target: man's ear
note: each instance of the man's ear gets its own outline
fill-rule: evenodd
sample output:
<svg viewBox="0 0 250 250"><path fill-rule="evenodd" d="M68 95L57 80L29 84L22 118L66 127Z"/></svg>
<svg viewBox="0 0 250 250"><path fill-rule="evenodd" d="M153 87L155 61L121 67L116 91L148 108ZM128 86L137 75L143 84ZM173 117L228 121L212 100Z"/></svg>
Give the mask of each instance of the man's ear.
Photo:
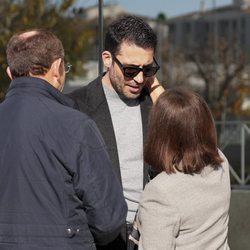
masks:
<svg viewBox="0 0 250 250"><path fill-rule="evenodd" d="M12 81L13 79L9 66L8 66L6 70L7 74Z"/></svg>
<svg viewBox="0 0 250 250"><path fill-rule="evenodd" d="M103 63L106 68L109 68L112 64L112 56L110 52L108 51L103 51L102 53L102 57Z"/></svg>
<svg viewBox="0 0 250 250"><path fill-rule="evenodd" d="M63 59L59 58L57 59L52 63L51 68L51 72L54 78L55 76L58 80L62 74L62 69L63 71L62 65L61 67L62 60Z"/></svg>

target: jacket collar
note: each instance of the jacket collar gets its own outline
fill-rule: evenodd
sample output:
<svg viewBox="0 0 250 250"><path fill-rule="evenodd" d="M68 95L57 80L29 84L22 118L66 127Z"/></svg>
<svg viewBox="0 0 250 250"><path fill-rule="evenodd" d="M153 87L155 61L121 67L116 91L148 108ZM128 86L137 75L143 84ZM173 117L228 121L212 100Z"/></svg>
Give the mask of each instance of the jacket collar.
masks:
<svg viewBox="0 0 250 250"><path fill-rule="evenodd" d="M33 96L43 96L47 98L55 100L60 103L67 106L72 107L74 106L74 102L68 97L62 94L59 90L55 88L50 84L46 81L40 78L32 77L20 77L13 79L10 84L10 86L7 92L6 98L7 98L13 95L20 94L25 94Z"/></svg>
<svg viewBox="0 0 250 250"><path fill-rule="evenodd" d="M103 87L102 79L103 75L107 72L104 72L102 76L97 77L96 79L89 83L88 88L96 90L94 91L90 91L88 92L88 96L83 97L88 99L85 100L88 105L91 105L91 108L95 109L96 108L97 108L105 102L106 102L106 99ZM140 96L139 97L139 101L140 103L144 103L145 100L147 100L147 103L152 103L150 98L148 90L146 88L143 88ZM88 101L91 100L91 102Z"/></svg>

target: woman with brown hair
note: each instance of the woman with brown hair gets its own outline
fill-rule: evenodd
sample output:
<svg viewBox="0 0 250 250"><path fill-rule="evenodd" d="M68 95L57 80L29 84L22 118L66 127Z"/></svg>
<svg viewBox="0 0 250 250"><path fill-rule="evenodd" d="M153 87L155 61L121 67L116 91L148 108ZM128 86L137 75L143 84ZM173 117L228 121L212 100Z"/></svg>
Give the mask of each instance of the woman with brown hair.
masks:
<svg viewBox="0 0 250 250"><path fill-rule="evenodd" d="M174 89L163 92L151 110L149 122L149 130L144 153L145 159L159 174L146 186L141 199L137 220L141 235L138 248L144 250L189 249L196 250L207 249L211 250L220 249L229 249L227 240L229 215L230 193L229 165L227 159L217 147L217 136L213 117L205 101L198 95L190 91L182 89Z"/></svg>

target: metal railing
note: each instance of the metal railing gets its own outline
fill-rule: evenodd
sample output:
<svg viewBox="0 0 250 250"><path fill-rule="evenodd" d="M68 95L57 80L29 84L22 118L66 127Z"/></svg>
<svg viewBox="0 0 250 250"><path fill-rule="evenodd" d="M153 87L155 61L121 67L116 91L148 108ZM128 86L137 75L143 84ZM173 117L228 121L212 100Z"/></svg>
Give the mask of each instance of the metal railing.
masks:
<svg viewBox="0 0 250 250"><path fill-rule="evenodd" d="M233 188L246 189L250 189L250 183L249 185L250 175L250 152L246 152L250 150L250 121L226 121L224 122L216 122L216 126L217 130L219 147L223 152L229 160L231 177L231 184Z"/></svg>

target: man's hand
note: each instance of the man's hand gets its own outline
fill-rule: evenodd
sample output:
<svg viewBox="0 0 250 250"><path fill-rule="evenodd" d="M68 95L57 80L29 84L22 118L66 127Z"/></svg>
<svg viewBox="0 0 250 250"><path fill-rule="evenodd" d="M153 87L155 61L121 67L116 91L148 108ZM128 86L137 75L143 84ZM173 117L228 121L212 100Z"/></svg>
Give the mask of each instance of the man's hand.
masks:
<svg viewBox="0 0 250 250"><path fill-rule="evenodd" d="M148 78L148 79L146 83L146 85L149 91L150 95L151 98L153 103L155 103L157 99L160 95L160 94L164 92L165 90L162 85L161 85L156 77L157 76L155 76Z"/></svg>

